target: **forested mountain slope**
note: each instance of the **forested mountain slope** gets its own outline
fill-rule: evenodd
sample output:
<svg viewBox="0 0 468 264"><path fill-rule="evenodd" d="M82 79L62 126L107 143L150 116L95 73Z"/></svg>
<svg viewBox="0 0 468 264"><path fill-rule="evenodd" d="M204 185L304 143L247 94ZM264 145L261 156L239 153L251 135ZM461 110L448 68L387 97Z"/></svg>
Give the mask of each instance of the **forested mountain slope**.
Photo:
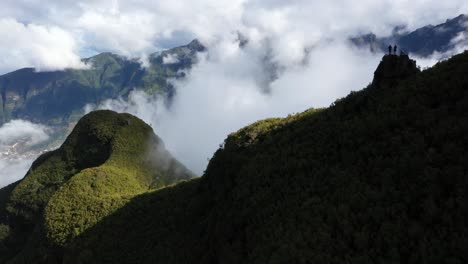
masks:
<svg viewBox="0 0 468 264"><path fill-rule="evenodd" d="M215 154L201 178L135 196L87 229L62 239L61 222L57 215L67 215L74 207L59 209L49 202L43 217L46 234L42 239L49 241L51 246L34 251L36 263L53 254L56 263L467 263L468 177L468 54L464 52L421 73L407 56L385 56L376 71L373 83L362 91L354 92L325 109L308 111L285 118L275 118L257 122L228 136L223 146ZM20 185L2 189L1 197L15 189Z"/></svg>
<svg viewBox="0 0 468 264"><path fill-rule="evenodd" d="M0 190L0 262L4 263L8 258L20 263L53 262L56 256L53 249L61 246L73 239L108 215L124 205L134 196L172 184L178 181L192 178L193 174L177 161L165 150L162 142L148 125L139 119L128 114L119 114L109 111L95 111L82 118L62 146L58 149L40 156L34 163L24 179Z"/></svg>
<svg viewBox="0 0 468 264"><path fill-rule="evenodd" d="M272 119L261 121L230 135L211 160L204 176L200 179L155 192L139 196L74 241L65 255L65 261L140 263L460 263L467 262L468 179L467 175L468 121L468 53L464 53L421 73L407 57L386 56L376 72L374 84L363 90L352 94L321 111L312 110L283 119Z"/></svg>

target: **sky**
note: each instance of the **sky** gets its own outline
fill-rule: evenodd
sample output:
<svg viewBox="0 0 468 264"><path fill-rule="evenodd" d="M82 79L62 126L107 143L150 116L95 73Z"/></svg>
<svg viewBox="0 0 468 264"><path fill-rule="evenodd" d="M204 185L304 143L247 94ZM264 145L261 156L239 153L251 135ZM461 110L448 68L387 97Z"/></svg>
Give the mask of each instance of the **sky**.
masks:
<svg viewBox="0 0 468 264"><path fill-rule="evenodd" d="M182 1L104 0L50 0L1 0L0 5L0 74L24 67L34 67L40 71L61 70L67 68L84 68L80 58L107 51L144 61L147 54L187 43L196 37L208 48L208 52L199 55L199 63L189 72L184 80L173 81L178 93L170 110L158 99L136 91L130 101L114 100L88 106L85 111L101 108L130 112L150 123L172 153L191 169L201 176L209 158L229 133L260 119L300 112L312 107L325 107L354 90L360 90L372 80L372 75L381 57L349 46L346 41L351 36L372 31L379 36L388 36L396 25L406 25L410 30L429 24L437 24L463 13L468 14L468 0L435 1L431 0L359 0L324 0L320 1L300 0L283 1L277 0L186 0ZM22 177L25 171L18 170L15 176L6 176L0 171L0 186ZM418 61L423 66L429 66L438 60L436 56ZM250 40L245 47L239 48L239 34ZM0 170L7 171L9 163L0 159ZM38 136L29 130L31 139ZM18 125L18 132L26 127ZM464 46L458 46L457 51L463 50ZM47 131L43 126L37 129ZM28 124L33 127L41 124Z"/></svg>
<svg viewBox="0 0 468 264"><path fill-rule="evenodd" d="M394 26L404 24L411 28L416 28L423 25L440 23L447 19L468 11L468 2L461 0L438 1L430 0L383 0L379 1L367 0L354 1L348 0L315 1L303 0L280 1L276 0L187 0L157 1L135 0L2 0L0 4L0 74L22 67L32 66L44 70L58 69L82 66L79 58L105 51L109 51L132 57L141 57L151 52L185 43L196 37L209 46L229 37L234 32L241 32L255 41L271 39L271 47L279 59L294 60L299 59L303 48L313 46L320 40L338 36L342 38L357 32L367 32L372 31L380 35L388 34Z"/></svg>

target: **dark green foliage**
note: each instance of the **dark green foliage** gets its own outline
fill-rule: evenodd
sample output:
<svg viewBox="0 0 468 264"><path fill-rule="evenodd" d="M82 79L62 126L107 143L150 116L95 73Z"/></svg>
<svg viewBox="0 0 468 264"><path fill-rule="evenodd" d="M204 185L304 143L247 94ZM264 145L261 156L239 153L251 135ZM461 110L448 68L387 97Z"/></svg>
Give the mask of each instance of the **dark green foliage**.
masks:
<svg viewBox="0 0 468 264"><path fill-rule="evenodd" d="M468 53L463 53L424 72L407 74L404 80L390 79L349 95L323 110L311 110L282 119L268 119L256 123L228 136L223 146L213 156L203 177L163 189L122 197L123 204L107 206L112 201L106 193L123 187L113 182L102 189L77 188L72 192L66 190L76 184L86 184L87 179L93 178L93 168L85 170L73 177L53 196L60 200L46 206L45 221L50 233L42 238L59 244L59 248L49 247L34 251L36 262L83 263L466 263L468 242L468 176ZM90 199L103 206L104 216L91 226L65 237L66 243L61 243L62 232L54 232L69 222L48 221L49 210L66 203L68 209L61 212L66 216L81 206L82 200ZM61 192L68 193L69 201L62 202ZM79 211L94 216L94 211Z"/></svg>
<svg viewBox="0 0 468 264"><path fill-rule="evenodd" d="M200 186L200 178L157 191L143 194L134 198L130 202L92 228L88 230L71 245L67 248L63 263L100 263L104 262L135 263L190 263L200 258L206 247L204 236L206 235L207 226L206 219L209 212L209 193ZM105 237L105 241L101 240Z"/></svg>
<svg viewBox="0 0 468 264"><path fill-rule="evenodd" d="M219 151L211 161L205 175L213 196L217 198L216 218L212 221L217 225L210 243L218 253L216 260L221 262L282 263L465 263L468 257L466 253L468 229L466 223L468 215L466 204L468 196L467 160L468 138L468 52L393 86L371 87L339 101L328 109L312 115L304 114L293 121L266 134L247 147L227 140L224 149ZM237 257L229 261L222 260L229 255Z"/></svg>

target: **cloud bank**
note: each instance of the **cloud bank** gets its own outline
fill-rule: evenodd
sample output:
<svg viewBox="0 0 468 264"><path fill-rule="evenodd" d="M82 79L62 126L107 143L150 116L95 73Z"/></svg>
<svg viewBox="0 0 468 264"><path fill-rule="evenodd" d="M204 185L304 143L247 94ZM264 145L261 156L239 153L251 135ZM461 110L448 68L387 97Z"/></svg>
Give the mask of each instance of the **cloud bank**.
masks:
<svg viewBox="0 0 468 264"><path fill-rule="evenodd" d="M305 48L309 48L322 39L344 38L359 32L365 33L372 31L381 36L389 34L395 25L406 25L409 30L428 24L435 24L462 13L468 13L468 3L464 0L436 1L381 0L377 2L372 0L354 1L349 0L321 1L295 0L291 1L253 0L152 1L134 0L51 0L45 3L39 0L4 0L0 5L0 54L1 61L0 74L22 67L35 67L41 70L63 69L69 67L82 67L79 58L104 51L109 51L131 57L145 57L151 52L185 43L195 37L210 45L228 36L233 32L240 32L251 40L270 39L270 47L277 60L294 62L301 58Z"/></svg>
<svg viewBox="0 0 468 264"><path fill-rule="evenodd" d="M37 145L46 141L49 139L49 130L47 127L22 120L13 120L0 127L0 188L20 179L25 176L25 174L34 160L41 151L34 151L32 148Z"/></svg>

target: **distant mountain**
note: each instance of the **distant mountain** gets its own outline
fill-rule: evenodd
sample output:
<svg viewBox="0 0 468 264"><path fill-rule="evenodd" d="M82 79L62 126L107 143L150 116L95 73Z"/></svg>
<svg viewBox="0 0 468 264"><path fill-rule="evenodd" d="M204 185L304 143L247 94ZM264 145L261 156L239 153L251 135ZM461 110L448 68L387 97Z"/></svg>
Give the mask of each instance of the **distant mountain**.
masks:
<svg viewBox="0 0 468 264"><path fill-rule="evenodd" d="M466 248L468 233L468 151L468 51L421 72L408 56L385 55L374 74L373 82L362 91L354 92L325 109L313 109L285 118L273 118L257 122L228 136L223 146L213 155L203 177L160 189L164 185L189 176L170 177L184 169L180 164L169 170L156 161L142 158L149 145L143 139L153 134L151 129L136 118L106 111L92 113L81 120L60 150L42 156L35 162L25 179L0 190L0 262L14 263L322 263L466 263L468 259ZM167 180L160 182L161 170ZM159 139L152 136L151 142L158 143Z"/></svg>
<svg viewBox="0 0 468 264"><path fill-rule="evenodd" d="M128 114L119 114L109 111L96 111L84 116L78 123L73 131L60 148L42 155L34 163L24 179L0 190L0 264L11 258L18 263L39 262L52 263L54 256L52 252L45 255L39 253L44 247L65 245L83 232L123 206L134 196L191 178L195 176L166 151L162 142L148 125L139 119Z"/></svg>
<svg viewBox="0 0 468 264"><path fill-rule="evenodd" d="M81 117L83 107L89 103L95 104L107 99L121 97L125 98L133 89L143 90L151 94L159 94L168 100L174 95L175 91L169 80L176 78L183 78L185 74L179 70L189 69L196 61L196 53L207 50L199 41L195 40L187 45L149 55L149 67L142 67L138 59L129 59L110 53L102 53L90 58L82 59L85 64L90 65L90 69L43 72L37 72L31 68L25 68L0 76L0 126L10 120L19 118L54 126L65 126L72 121L76 121ZM468 21L468 16L461 15L442 24L435 26L429 25L411 32L406 32L400 27L395 28L394 33L388 37L378 37L372 33L355 37L349 40L356 46L369 49L374 52L387 52L388 44L397 44L401 50L421 56L427 56L435 52L443 52L453 49L462 33L467 33ZM268 92L269 83L276 78L278 69L266 57L265 61L266 79L258 79L258 85ZM249 41L240 36L239 45L244 45Z"/></svg>
<svg viewBox="0 0 468 264"><path fill-rule="evenodd" d="M0 126L10 120L19 118L50 125L65 125L71 120L77 120L82 114L83 107L89 103L98 103L102 100L128 96L129 92L134 89L143 90L153 94L160 94L165 98L170 98L175 92L169 80L175 78L180 78L185 75L179 71L190 68L196 60L196 53L206 49L199 41L195 40L187 45L156 53L149 56L149 67L142 67L138 59L129 59L110 53L104 53L82 60L91 68L79 70L70 69L62 71L38 72L31 68L22 69L0 76Z"/></svg>
<svg viewBox="0 0 468 264"><path fill-rule="evenodd" d="M452 49L458 44L461 39L468 35L468 16L464 15L461 15L453 19L449 19L444 23L435 26L431 25L423 27L411 32L405 32L403 28L397 27L391 36L379 38L375 34L371 33L364 35L352 38L351 41L355 46L368 48L374 52L388 52L388 47L390 44L394 44L398 45L399 49L409 53L425 57L437 52L443 53ZM468 44L468 40L465 40L467 45Z"/></svg>
<svg viewBox="0 0 468 264"><path fill-rule="evenodd" d="M10 120L19 118L52 126L59 125L67 125L71 120L76 121L81 117L83 107L89 103L98 103L103 100L116 98L120 96L124 98L134 89L142 90L155 94L160 94L165 98L171 98L175 92L169 80L175 78L183 78L184 73L179 70L189 69L196 61L196 53L207 50L199 41L195 40L187 45L149 55L149 67L142 67L138 59L128 59L112 53L102 53L87 59L82 59L85 64L90 65L90 69L43 72L37 72L32 68L25 68L0 76L0 126ZM444 52L453 48L461 39L463 33L468 34L468 16L462 15L435 26L429 25L411 32L407 32L401 27L395 28L394 33L388 37L378 37L372 33L355 37L349 40L356 46L369 49L374 52L387 52L388 44L397 44L401 50L421 56L427 56L435 52ZM278 70L266 60L267 80L258 80L259 86L268 91L268 83L274 78ZM241 46L247 44L247 39L240 39Z"/></svg>

